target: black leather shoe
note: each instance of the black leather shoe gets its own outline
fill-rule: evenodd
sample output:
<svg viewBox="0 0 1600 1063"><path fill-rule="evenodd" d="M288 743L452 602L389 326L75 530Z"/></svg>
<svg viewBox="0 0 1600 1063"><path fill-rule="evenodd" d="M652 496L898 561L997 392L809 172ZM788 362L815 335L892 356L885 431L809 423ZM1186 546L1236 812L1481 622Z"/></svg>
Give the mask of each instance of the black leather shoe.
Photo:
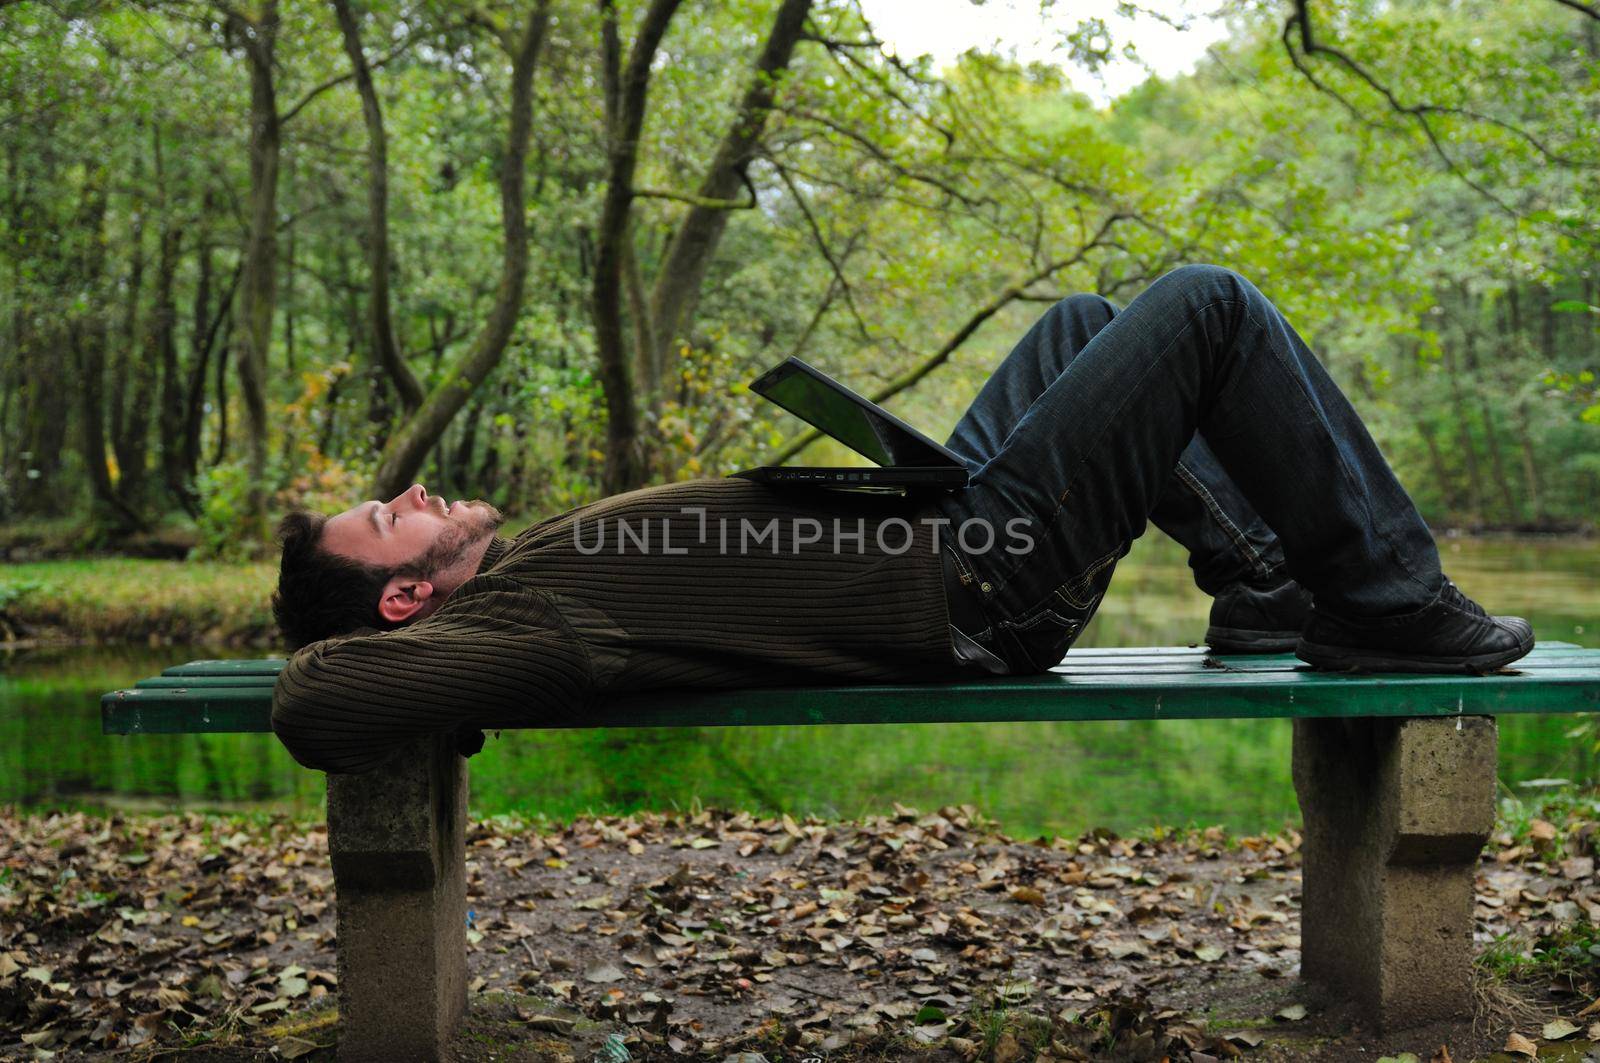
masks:
<svg viewBox="0 0 1600 1063"><path fill-rule="evenodd" d="M1436 601L1417 611L1392 617L1368 618L1341 618L1315 607L1295 651L1298 657L1318 668L1355 671L1488 674L1526 655L1535 646L1532 626L1523 618L1491 616L1447 579Z"/></svg>
<svg viewBox="0 0 1600 1063"><path fill-rule="evenodd" d="M1292 579L1270 587L1255 587L1240 583L1228 586L1214 597L1205 641L1214 655L1288 653L1295 649L1310 610L1311 596Z"/></svg>

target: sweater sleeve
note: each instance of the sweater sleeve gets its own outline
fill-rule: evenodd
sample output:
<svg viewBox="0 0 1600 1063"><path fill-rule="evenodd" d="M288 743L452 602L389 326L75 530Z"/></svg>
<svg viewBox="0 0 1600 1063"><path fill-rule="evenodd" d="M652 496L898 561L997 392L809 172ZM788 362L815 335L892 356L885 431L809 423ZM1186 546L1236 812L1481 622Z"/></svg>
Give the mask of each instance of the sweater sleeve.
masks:
<svg viewBox="0 0 1600 1063"><path fill-rule="evenodd" d="M272 728L295 759L304 766L331 772L370 771L396 749L419 737L471 728L514 727L574 718L590 690L591 673L585 649L547 597L505 577L485 574L469 582L432 616L401 629L333 638L308 645L289 659L277 680L273 697Z"/></svg>

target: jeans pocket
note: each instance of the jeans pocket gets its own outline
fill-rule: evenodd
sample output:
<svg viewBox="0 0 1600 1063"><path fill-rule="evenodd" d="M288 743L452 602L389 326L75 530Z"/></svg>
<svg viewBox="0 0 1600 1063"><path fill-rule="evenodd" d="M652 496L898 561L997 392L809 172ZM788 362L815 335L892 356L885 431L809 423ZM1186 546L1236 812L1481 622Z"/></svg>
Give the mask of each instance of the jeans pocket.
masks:
<svg viewBox="0 0 1600 1063"><path fill-rule="evenodd" d="M1116 563L1125 552L1125 548L1110 552L1094 562L1078 575L1057 588L1051 597L1060 603L1056 608L1070 607L1072 611L1082 611L1086 614L1083 618L1084 623L1097 607L1108 586Z"/></svg>
<svg viewBox="0 0 1600 1063"><path fill-rule="evenodd" d="M996 627L996 635L1004 647L1012 671L1022 673L1046 671L1059 662L1081 630L1082 624L1047 607L1041 607L1016 620L1000 621Z"/></svg>
<svg viewBox="0 0 1600 1063"><path fill-rule="evenodd" d="M1058 664L1092 617L1100 604L1122 551L1113 551L1055 589L1038 604L1014 617L1002 620L996 626L996 633L1004 646L1014 671L1044 671Z"/></svg>

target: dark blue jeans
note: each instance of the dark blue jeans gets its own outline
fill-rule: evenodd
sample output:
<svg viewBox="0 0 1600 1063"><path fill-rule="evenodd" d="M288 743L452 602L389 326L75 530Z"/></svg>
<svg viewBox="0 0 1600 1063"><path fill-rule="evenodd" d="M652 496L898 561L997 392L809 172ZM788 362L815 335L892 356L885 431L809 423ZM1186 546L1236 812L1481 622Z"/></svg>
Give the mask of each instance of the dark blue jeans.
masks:
<svg viewBox="0 0 1600 1063"><path fill-rule="evenodd" d="M1011 351L957 426L947 445L970 463L971 484L939 501L955 554L990 626L976 638L1018 672L1055 665L1095 612L1119 560L1151 520L1187 548L1197 585L1213 594L1234 581L1266 585L1293 576L1324 609L1350 616L1408 613L1435 600L1443 584L1432 535L1349 402L1284 317L1254 285L1230 270L1196 264L1164 275L1120 311L1099 296L1073 296L1053 306Z"/></svg>

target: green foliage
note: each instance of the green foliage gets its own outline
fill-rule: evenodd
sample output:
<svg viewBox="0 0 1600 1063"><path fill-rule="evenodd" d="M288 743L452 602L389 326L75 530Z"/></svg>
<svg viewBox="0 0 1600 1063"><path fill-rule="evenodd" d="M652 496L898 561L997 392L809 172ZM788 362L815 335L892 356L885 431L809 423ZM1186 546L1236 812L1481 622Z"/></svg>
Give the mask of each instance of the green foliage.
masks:
<svg viewBox="0 0 1600 1063"><path fill-rule="evenodd" d="M20 578L9 576L0 579L0 614L12 607L23 603L33 595L48 595L52 589L50 584L45 581L34 578Z"/></svg>
<svg viewBox="0 0 1600 1063"><path fill-rule="evenodd" d="M1163 271L1190 260L1237 268L1275 299L1348 391L1430 521L1447 525L1592 526L1600 489L1600 279L1593 262L1600 235L1600 77L1593 25L1552 3L1346 1L1315 6L1318 39L1349 54L1408 114L1331 56L1285 52L1279 4L1240 5L1232 32L1189 76L1150 81L1100 109L1059 69L972 51L945 69L864 46L873 29L849 0L818 0L811 13L813 36L798 45L746 178L758 208L734 210L653 387L647 359L634 358L633 391L655 480L716 475L766 459L801 431L743 390L755 372L793 352L868 392L937 365L890 405L935 433L952 425L994 364L1054 297L1091 289L1124 304ZM91 493L82 411L103 410L113 492L176 444L153 417L137 455L138 369L152 358L161 234L182 236L172 287L176 391L199 407L198 557L243 554L245 413L227 332L200 358L241 254L248 217L250 64L221 7L0 6L0 328L11 356L0 360L0 472L9 516L69 512ZM278 168L276 309L265 391L274 504L337 508L362 496L405 410L374 359L366 258L367 132L353 85L329 82L347 63L326 3L283 0L274 74L284 140ZM533 515L592 500L603 476L607 398L599 382L592 309L596 225L605 188L607 133L595 5L561 0L534 82L535 133L528 174L529 281L504 359L446 431L421 474L432 487ZM394 328L406 363L425 388L444 380L472 346L495 299L509 61L490 29L509 9L459 21L449 9L379 1L362 6L361 25L385 119ZM626 324L631 346L687 206L728 127L775 7L767 0L681 7L651 77L633 205ZM1091 18L1063 39L1091 67L1122 48ZM131 503L147 521L190 501L159 488ZM98 401L77 371L92 350L106 361ZM620 13L625 49L640 11ZM158 406L168 369L142 402ZM100 498L95 520L120 519Z"/></svg>
<svg viewBox="0 0 1600 1063"><path fill-rule="evenodd" d="M1531 943L1512 934L1502 934L1482 949L1475 960L1478 968L1504 981L1527 982L1565 981L1570 984L1593 979L1600 971L1600 927L1584 917L1574 922L1563 924L1551 933L1537 938Z"/></svg>
<svg viewBox="0 0 1600 1063"><path fill-rule="evenodd" d="M193 560L237 561L254 559L259 553L259 546L241 532L248 517L248 497L253 482L243 460L238 460L212 466L202 471L196 486L201 502L201 511L196 521L197 543L190 555Z"/></svg>

